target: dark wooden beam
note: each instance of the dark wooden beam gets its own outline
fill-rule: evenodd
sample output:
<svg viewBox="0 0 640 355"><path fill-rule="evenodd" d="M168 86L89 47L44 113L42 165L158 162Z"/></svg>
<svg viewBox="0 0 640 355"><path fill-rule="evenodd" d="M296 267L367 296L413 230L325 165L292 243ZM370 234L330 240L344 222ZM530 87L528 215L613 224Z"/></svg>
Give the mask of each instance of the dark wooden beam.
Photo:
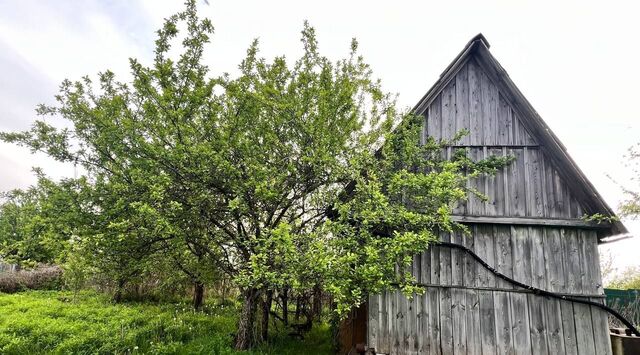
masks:
<svg viewBox="0 0 640 355"><path fill-rule="evenodd" d="M512 217L476 216L454 215L452 219L457 222L461 223L478 224L504 224L515 225L538 226L571 227L595 229L611 229L611 223L600 223L578 219L566 219L546 218L524 217Z"/></svg>

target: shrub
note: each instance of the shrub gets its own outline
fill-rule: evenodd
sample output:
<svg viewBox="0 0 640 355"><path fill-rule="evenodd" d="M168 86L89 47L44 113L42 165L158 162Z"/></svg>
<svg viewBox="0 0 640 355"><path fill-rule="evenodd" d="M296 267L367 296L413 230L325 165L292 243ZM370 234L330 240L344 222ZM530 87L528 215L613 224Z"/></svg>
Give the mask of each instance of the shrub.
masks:
<svg viewBox="0 0 640 355"><path fill-rule="evenodd" d="M60 289L63 283L62 280L63 271L59 266L46 265L42 265L30 270L22 270L15 272L0 273L0 292L11 293L26 290L55 290Z"/></svg>

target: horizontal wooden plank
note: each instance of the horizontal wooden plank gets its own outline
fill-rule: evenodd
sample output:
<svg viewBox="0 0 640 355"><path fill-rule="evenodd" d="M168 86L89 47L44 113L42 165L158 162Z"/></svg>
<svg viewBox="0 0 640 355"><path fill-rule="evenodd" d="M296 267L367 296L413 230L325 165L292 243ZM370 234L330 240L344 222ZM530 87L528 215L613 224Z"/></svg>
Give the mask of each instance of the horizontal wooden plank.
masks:
<svg viewBox="0 0 640 355"><path fill-rule="evenodd" d="M452 220L456 222L463 223L490 224L504 224L513 225L536 226L570 227L586 228L593 229L608 229L612 227L609 223L599 223L577 219L538 218L528 217L508 217L486 216L452 215Z"/></svg>
<svg viewBox="0 0 640 355"><path fill-rule="evenodd" d="M458 148L481 148L496 149L500 149L504 147L509 148L517 149L518 148L522 148L533 149L540 148L540 145L533 143L529 144L485 144L481 145L475 144L457 144L447 145L447 147Z"/></svg>
<svg viewBox="0 0 640 355"><path fill-rule="evenodd" d="M530 290L524 289L516 289L500 287L467 286L459 285L444 284L422 283L417 282L412 285L428 288L433 287L437 288L456 289L463 289L485 291L496 291L518 293L529 293L533 294L534 292ZM572 297L579 298L603 298L607 297L603 294L572 293L553 292L560 296Z"/></svg>

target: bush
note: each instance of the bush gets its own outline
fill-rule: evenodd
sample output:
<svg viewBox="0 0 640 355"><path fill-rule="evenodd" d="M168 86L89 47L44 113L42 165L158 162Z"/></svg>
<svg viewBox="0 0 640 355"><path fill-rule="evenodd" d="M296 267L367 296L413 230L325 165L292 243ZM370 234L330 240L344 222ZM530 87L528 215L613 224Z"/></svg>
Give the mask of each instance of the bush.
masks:
<svg viewBox="0 0 640 355"><path fill-rule="evenodd" d="M13 272L0 273L0 292L11 293L26 290L56 290L61 288L63 284L62 276L64 271L58 266L46 265L42 265L38 267L30 270L24 270Z"/></svg>

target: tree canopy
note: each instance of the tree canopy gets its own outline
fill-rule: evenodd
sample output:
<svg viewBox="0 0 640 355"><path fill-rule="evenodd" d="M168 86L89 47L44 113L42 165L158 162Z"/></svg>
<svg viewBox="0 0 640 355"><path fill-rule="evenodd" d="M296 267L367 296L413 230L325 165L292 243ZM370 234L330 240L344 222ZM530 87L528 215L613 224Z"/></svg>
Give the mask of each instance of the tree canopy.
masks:
<svg viewBox="0 0 640 355"><path fill-rule="evenodd" d="M0 138L42 152L60 161L80 165L84 170L82 199L67 225L78 241L77 251L122 284L145 268L145 262L160 255L198 283L212 268L229 276L240 290L243 304L236 340L237 348L248 348L256 342L254 330L258 299L275 290L321 287L333 297L340 317L365 300L368 294L399 286L408 293L418 291L408 270L412 256L437 239L437 233L462 227L451 221L451 208L470 193L465 181L479 174L492 173L510 159L497 157L473 163L461 149L448 158L441 153L449 141L420 140L423 117L397 111L394 95L384 92L352 40L347 57L333 62L320 54L314 29L305 23L301 34L302 56L293 62L283 56L268 60L259 56L258 41L252 42L236 76L211 74L202 57L213 30L210 20L197 17L195 1L189 0L185 10L167 19L157 36L154 61L148 66L131 58L131 82L120 82L110 70L99 74L96 80L63 81L55 106L39 106L40 117L28 132L2 133ZM175 56L172 47L182 38Z"/></svg>

